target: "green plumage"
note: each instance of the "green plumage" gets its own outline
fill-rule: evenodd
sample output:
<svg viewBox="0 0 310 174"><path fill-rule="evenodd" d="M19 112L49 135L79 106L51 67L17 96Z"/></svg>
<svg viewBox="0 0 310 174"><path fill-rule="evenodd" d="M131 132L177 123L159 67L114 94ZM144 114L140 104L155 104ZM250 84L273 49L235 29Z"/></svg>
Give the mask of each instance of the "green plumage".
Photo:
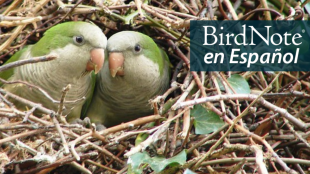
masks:
<svg viewBox="0 0 310 174"><path fill-rule="evenodd" d="M44 33L44 35L36 44L28 46L18 52L6 63L24 59L51 54L55 54L58 56L55 60L25 65L0 73L0 77L10 80L10 81L21 80L37 86L46 91L54 100L59 101L61 97L63 88L70 84L71 84L71 88L66 96L64 105L65 107L63 114L68 115L68 120L71 121L80 117L83 105L91 98L94 86L95 78L93 74L89 71L86 71L87 64L91 59L90 51L94 49L106 49L107 40L100 28L93 24L82 22L66 22L52 27ZM18 83L19 84L4 84L3 88L15 94L25 98L31 101L39 103L48 108L56 111L58 110L59 102L54 102L44 95L39 90L30 88L26 85ZM13 101L19 109L25 109L26 107L20 103ZM82 38L83 42L79 43L76 41L76 37Z"/></svg>
<svg viewBox="0 0 310 174"><path fill-rule="evenodd" d="M91 121L96 123L100 123L108 127L135 119L139 117L150 115L154 113L148 100L164 93L169 87L170 63L168 57L165 52L160 49L151 38L141 33L130 31L123 31L111 36L108 41L107 50L109 54L113 52L120 53L124 56L124 76L120 76L112 77L109 70L109 62L107 58L102 69L98 75L93 99L87 114ZM141 51L136 52L134 47L138 45L141 47Z"/></svg>
<svg viewBox="0 0 310 174"><path fill-rule="evenodd" d="M25 47L21 50L16 53L8 60L7 60L5 64L7 64L18 60L21 56L27 49L27 46ZM0 78L5 79L3 80L8 80L14 73L14 69L12 68L10 69L9 70L0 72ZM1 82L0 81L0 86L4 85Z"/></svg>
<svg viewBox="0 0 310 174"><path fill-rule="evenodd" d="M51 51L56 49L65 47L68 43L72 43L73 45L73 41L72 37L81 35L81 31L77 29L84 27L85 23L80 21L78 22L69 22L69 24L66 23L57 25L48 30L44 33L44 37L37 42L33 47L31 51L33 57L42 56L43 56L50 53ZM92 43L88 43L86 44L90 44Z"/></svg>

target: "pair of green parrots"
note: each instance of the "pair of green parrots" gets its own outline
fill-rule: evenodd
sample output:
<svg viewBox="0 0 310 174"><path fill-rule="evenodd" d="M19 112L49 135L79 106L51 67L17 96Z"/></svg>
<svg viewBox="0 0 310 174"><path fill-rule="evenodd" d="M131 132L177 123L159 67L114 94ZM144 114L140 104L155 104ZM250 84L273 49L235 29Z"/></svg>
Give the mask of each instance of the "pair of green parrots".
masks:
<svg viewBox="0 0 310 174"><path fill-rule="evenodd" d="M169 76L170 70L168 57L154 42L151 38L141 33L130 31L125 31L117 33L112 36L108 40L99 27L93 24L85 22L66 22L55 26L46 31L43 37L35 44L27 47L16 53L7 63L24 59L52 54L56 54L59 57L50 61L24 65L4 72L0 72L0 77L12 81L21 80L37 86L46 91L54 100L52 100L40 91L22 83L8 84L2 84L2 88L27 99L34 102L40 103L45 107L57 111L59 106L59 101L62 95L62 89L70 83L71 87L65 97L63 114L67 115L67 120L70 122L83 116L89 117L92 122L102 124L108 127L135 119L136 118L152 114L152 110L148 100L165 92L169 86ZM15 102L16 106L20 108L25 108L25 106ZM93 70L98 75L94 75ZM84 96L86 100L81 100Z"/></svg>

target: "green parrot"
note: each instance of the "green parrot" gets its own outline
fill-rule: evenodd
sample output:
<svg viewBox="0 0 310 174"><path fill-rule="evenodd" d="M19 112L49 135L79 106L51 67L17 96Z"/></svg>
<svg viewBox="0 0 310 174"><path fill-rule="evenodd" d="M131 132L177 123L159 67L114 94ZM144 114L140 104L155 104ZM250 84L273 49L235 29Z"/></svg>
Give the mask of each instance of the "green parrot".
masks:
<svg viewBox="0 0 310 174"><path fill-rule="evenodd" d="M109 55L97 77L96 85L91 104L86 115L93 122L108 127L135 119L140 117L149 115L153 113L149 100L164 93L169 87L170 63L168 57L164 51L160 49L150 37L141 33L132 31L123 31L113 35L108 39L107 50Z"/></svg>
<svg viewBox="0 0 310 174"><path fill-rule="evenodd" d="M35 44L26 47L15 54L6 63L24 59L52 54L59 56L55 59L50 61L23 65L0 73L0 77L10 81L21 80L37 86L44 90L55 100L60 101L63 88L70 84L71 86L65 97L63 114L67 116L67 121L71 122L76 119L80 118L83 106L85 107L87 100L91 101L91 97L94 89L95 77L93 72L98 73L104 62L107 39L99 27L93 24L79 21L80 22L66 22L54 26L45 32L43 37ZM32 89L24 84L19 83L15 84L1 84L4 89L34 102L40 103L45 107L57 111L60 102L54 102L44 95L37 89ZM16 106L20 109L25 109L26 107L16 101Z"/></svg>

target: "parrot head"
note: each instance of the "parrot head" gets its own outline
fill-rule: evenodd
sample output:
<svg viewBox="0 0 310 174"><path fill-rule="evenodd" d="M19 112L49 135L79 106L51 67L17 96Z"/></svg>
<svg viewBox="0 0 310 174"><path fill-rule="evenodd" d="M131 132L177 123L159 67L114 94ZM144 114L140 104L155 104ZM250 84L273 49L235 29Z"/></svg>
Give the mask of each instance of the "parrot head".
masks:
<svg viewBox="0 0 310 174"><path fill-rule="evenodd" d="M43 37L31 48L31 56L35 57L47 55L51 53L56 53L58 56L58 58L54 60L46 63L50 63L54 66L48 66L53 68L49 70L60 71L65 74L71 74L74 72L84 74L94 70L97 74L102 67L104 62L105 54L105 50L107 43L107 38L103 33L100 28L93 24L79 21L80 22L68 22L59 24L51 28L45 32Z"/></svg>
<svg viewBox="0 0 310 174"><path fill-rule="evenodd" d="M112 77L119 76L124 76L128 75L129 71L132 72L136 71L138 74L140 69L146 70L148 68L141 68L139 67L148 65L144 63L139 61L141 57L145 58L151 61L154 65L158 66L160 73L162 73L164 61L161 57L161 51L153 40L148 36L141 33L136 32L132 31L123 31L117 33L110 37L108 41L107 50L109 54L108 63L109 61L109 67L110 73Z"/></svg>

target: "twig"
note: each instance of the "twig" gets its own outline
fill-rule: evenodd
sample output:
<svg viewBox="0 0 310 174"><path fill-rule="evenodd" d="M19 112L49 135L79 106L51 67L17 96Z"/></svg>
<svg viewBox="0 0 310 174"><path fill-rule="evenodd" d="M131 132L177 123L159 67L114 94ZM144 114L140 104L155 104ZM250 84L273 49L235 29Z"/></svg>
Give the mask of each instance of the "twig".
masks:
<svg viewBox="0 0 310 174"><path fill-rule="evenodd" d="M204 85L203 86L202 82L199 77L196 71L191 71L191 75L192 74L197 85L203 97L206 97L207 96Z"/></svg>
<svg viewBox="0 0 310 174"><path fill-rule="evenodd" d="M185 112L184 111L183 118L183 124L181 136L181 139L185 140L184 141L181 147L183 147L183 144L184 146L186 141L187 141L189 134L190 131L193 123L193 119L192 121L193 118L190 117L190 110L189 110Z"/></svg>
<svg viewBox="0 0 310 174"><path fill-rule="evenodd" d="M307 4L308 2L309 4L310 0L306 0L301 4L301 8L304 8Z"/></svg>
<svg viewBox="0 0 310 174"><path fill-rule="evenodd" d="M100 152L104 153L105 154L121 164L124 164L124 162L115 156L110 152L108 151L103 147L101 147L95 144L90 142L90 141L83 139L82 141L87 144L88 144L92 147ZM75 138L81 137L80 136L72 132L67 130L63 130L63 132Z"/></svg>
<svg viewBox="0 0 310 174"><path fill-rule="evenodd" d="M183 65L183 61L182 60L180 61L179 62L175 68L175 70L171 79L171 86L174 86L175 85L178 74L180 71Z"/></svg>
<svg viewBox="0 0 310 174"><path fill-rule="evenodd" d="M280 92L287 88L298 81L304 80L305 79L310 76L310 72L307 72L307 73L303 75L297 79L292 81L289 83L285 85L281 88L279 90Z"/></svg>
<svg viewBox="0 0 310 174"><path fill-rule="evenodd" d="M0 88L0 93L4 94L2 95L7 95L9 97L19 101L20 102L26 105L33 107L35 107L42 112L43 112L49 115L51 114L55 114L55 112L42 106L40 105L42 104L35 103L18 96L9 92L4 90L5 89Z"/></svg>
<svg viewBox="0 0 310 174"><path fill-rule="evenodd" d="M36 16L38 17L34 17L26 19L25 19L18 21L11 21L13 22L4 21L0 22L0 26L3 27L11 27L21 25L28 25L28 24L40 21L42 21L44 18L40 16Z"/></svg>
<svg viewBox="0 0 310 174"><path fill-rule="evenodd" d="M301 168L300 164L294 164L295 166L298 170L300 174L305 174L305 171ZM284 149L288 155L289 157L294 158L294 157L291 153L288 147L284 147Z"/></svg>
<svg viewBox="0 0 310 174"><path fill-rule="evenodd" d="M18 138L22 138L37 134L39 134L49 131L47 130L41 129L43 130L35 130L29 131L14 135L1 139L0 140L0 145L4 144L3 143L18 139Z"/></svg>
<svg viewBox="0 0 310 174"><path fill-rule="evenodd" d="M180 25L180 22L179 21L175 21L161 14L156 12L156 10L149 8L147 4L142 4L142 6L141 6L146 12L150 13L155 16L160 18L167 22L169 25Z"/></svg>
<svg viewBox="0 0 310 174"><path fill-rule="evenodd" d="M144 13L143 12L141 8L142 4L142 0L135 0L135 2L137 9L139 13L140 18L143 20L145 19Z"/></svg>
<svg viewBox="0 0 310 174"><path fill-rule="evenodd" d="M251 103L234 121L231 120L226 116L225 115L224 119L231 124L229 128L223 136L211 147L207 153L199 158L200 159L194 160L196 161L193 167L195 169L197 169L203 161L209 157L212 152L213 151L217 148L219 144L223 141L232 130L234 127L239 129L240 130L244 130L242 131L248 132L248 130L246 130L242 127L236 124L238 120L242 118L248 111L250 107L252 107L257 101L258 103L261 98L262 94L268 91L273 83L274 82L276 81L281 73L279 73L273 80L269 85L268 88L266 88L260 96L259 96L253 101ZM260 137L255 134L252 134L253 137L262 142L277 160L277 161L282 167L286 172L290 171L293 173L295 172L289 168L279 157L273 150L269 144L264 140ZM300 121L293 117L295 120Z"/></svg>
<svg viewBox="0 0 310 174"><path fill-rule="evenodd" d="M174 43L172 40L168 40L168 43L176 53L184 62L187 66L189 69L190 67L190 61L182 52Z"/></svg>
<svg viewBox="0 0 310 174"><path fill-rule="evenodd" d="M61 97L60 102L58 108L58 110L56 116L59 122L60 121L62 123L66 123L65 119L66 118L62 117L62 112L64 107L64 103L67 92L71 89L71 84L68 84L67 86L63 88Z"/></svg>
<svg viewBox="0 0 310 174"><path fill-rule="evenodd" d="M176 119L176 122L174 126L173 132L173 136L171 142L171 150L169 154L169 156L173 156L176 148L177 138L177 136L179 129L180 122L179 119ZM175 112L174 111L170 111L169 113L169 117L168 117L169 119L173 117L175 114ZM182 111L180 110L177 111L178 113Z"/></svg>
<svg viewBox="0 0 310 174"><path fill-rule="evenodd" d="M56 100L49 95L45 90L40 87L29 83L25 81L17 80L11 81L7 81L3 79L0 78L0 82L4 84L13 84L20 83L28 86L32 88L36 89L41 92L44 96L52 102L56 104L60 104L60 101L58 100ZM73 104L79 102L86 99L84 98L86 97L82 97L82 98L74 100L66 101L63 102L66 104L72 103Z"/></svg>
<svg viewBox="0 0 310 174"><path fill-rule="evenodd" d="M26 113L23 119L23 123L27 122L29 116L36 110L38 106L33 106L35 107L31 107L33 108L26 112Z"/></svg>
<svg viewBox="0 0 310 174"><path fill-rule="evenodd" d="M0 67L0 72L4 71L8 69L23 65L31 63L34 63L48 61L53 60L59 57L55 54L52 54L44 56L30 58L30 59L19 60L11 63L6 64Z"/></svg>
<svg viewBox="0 0 310 174"><path fill-rule="evenodd" d="M226 124L214 132L210 135L209 135L203 139L199 141L200 142L194 144L192 147L187 150L188 153L192 153L194 149L198 148L198 147L203 145L204 143L212 138L214 138L215 135L217 135L222 131L228 127L228 124Z"/></svg>
<svg viewBox="0 0 310 174"><path fill-rule="evenodd" d="M22 148L23 148L28 152L34 156L35 156L39 153L37 151L24 143L16 139L15 140L16 145ZM1 132L2 136L7 137L11 137L8 135L3 132Z"/></svg>
<svg viewBox="0 0 310 174"><path fill-rule="evenodd" d="M255 9L249 12L240 18L239 20L245 20L246 18L254 13L264 11L270 11L278 15L278 16L282 16L281 13L280 13L277 11L273 9L260 8L256 8L258 9Z"/></svg>
<svg viewBox="0 0 310 174"><path fill-rule="evenodd" d="M230 1L228 0L223 0L223 2L226 6L227 7L229 12L231 13L233 20L238 20L239 19L236 13L236 12L233 7Z"/></svg>
<svg viewBox="0 0 310 174"><path fill-rule="evenodd" d="M195 86L195 82L193 79L192 81L188 87L184 90L181 96L178 100L171 108L175 108L183 102L194 87Z"/></svg>
<svg viewBox="0 0 310 174"><path fill-rule="evenodd" d="M55 116L56 115L53 115L51 116L57 131L58 131L59 134L62 142L63 147L64 147L66 155L67 153L68 155L70 151L69 150L68 144L63 133L58 121Z"/></svg>
<svg viewBox="0 0 310 174"><path fill-rule="evenodd" d="M108 170L115 173L119 172L119 171L109 167L107 167L101 164L89 159L85 160L86 163L92 164L104 169Z"/></svg>
<svg viewBox="0 0 310 174"><path fill-rule="evenodd" d="M73 166L84 174L91 174L93 173L80 164L74 161L69 164L72 166Z"/></svg>
<svg viewBox="0 0 310 174"><path fill-rule="evenodd" d="M161 134L166 130L171 122L176 119L183 115L183 113L190 109L189 108L185 108L184 110L177 115L173 117L174 118L168 120L159 126L156 127L149 131L150 132L156 131L155 133L150 136L143 142L138 145L139 146L134 147L128 152L123 155L126 157L128 157L144 149L150 145L151 143L156 142Z"/></svg>
<svg viewBox="0 0 310 174"><path fill-rule="evenodd" d="M173 0L173 1L181 10L181 12L185 13L189 13L189 10L185 7L184 2L182 2L179 0Z"/></svg>
<svg viewBox="0 0 310 174"><path fill-rule="evenodd" d="M271 18L271 15L269 11L266 11L264 12L265 16L265 20L269 21L273 20ZM260 0L261 5L262 3L263 8L264 8L268 9L268 5L266 0Z"/></svg>
<svg viewBox="0 0 310 174"><path fill-rule="evenodd" d="M207 97L201 98L194 100L182 102L177 105L171 109L177 110L175 109L177 109L186 107L198 104L200 104L208 102L213 102L223 100L245 100L252 101L256 99L257 99L258 96L257 95L249 94L235 94L231 95L220 95ZM294 124L294 125L303 130L307 128L305 124L301 121L297 119L293 116L287 112L288 111L284 109L276 106L262 98L261 97L258 101L260 104L276 112L278 112L284 117Z"/></svg>
<svg viewBox="0 0 310 174"><path fill-rule="evenodd" d="M1 93L0 96L0 102L1 100L10 107L12 107L10 108L14 107L14 104L6 99ZM1 77L0 80L1 82Z"/></svg>
<svg viewBox="0 0 310 174"><path fill-rule="evenodd" d="M19 5L22 0L16 0L11 4L10 5L3 13L3 14L7 14L13 9L17 6Z"/></svg>
<svg viewBox="0 0 310 174"><path fill-rule="evenodd" d="M80 161L80 157L77 153L74 148L75 148L75 144L76 144L80 141L84 139L88 139L86 138L89 137L92 135L92 131L89 132L77 138L73 141L70 142L70 148L72 155L78 160L76 161Z"/></svg>
<svg viewBox="0 0 310 174"><path fill-rule="evenodd" d="M230 20L230 19L227 15L223 8L221 0L218 0L219 8L219 10L224 17L225 19Z"/></svg>
<svg viewBox="0 0 310 174"><path fill-rule="evenodd" d="M15 174L27 174L40 172L42 173L46 173L51 171L51 169L53 169L57 167L62 166L62 165L70 163L76 160L74 157L69 157L69 156L64 158L60 160L59 160L54 163L45 165L41 167L38 167L33 169L21 171L21 172ZM81 159L87 159L91 157L95 157L99 155L98 154L97 152L92 152L84 154L81 155Z"/></svg>
<svg viewBox="0 0 310 174"><path fill-rule="evenodd" d="M180 17L194 19L198 19L198 17L191 15L183 13L178 12L171 10L169 10L165 9L152 6L149 6L150 8L155 9L159 12L163 13L167 13L175 15Z"/></svg>
<svg viewBox="0 0 310 174"><path fill-rule="evenodd" d="M7 39L4 43L0 45L0 52L1 52L9 46L18 35L26 26L27 25L19 25L12 34L9 38L10 39Z"/></svg>
<svg viewBox="0 0 310 174"><path fill-rule="evenodd" d="M286 125L289 129L296 137L298 139L304 143L308 148L310 148L310 144L297 132L294 130L293 126L289 124L289 123L285 118L284 121L286 124Z"/></svg>
<svg viewBox="0 0 310 174"><path fill-rule="evenodd" d="M149 116L136 119L136 120L125 123L123 123L119 125L103 130L98 133L104 136L108 134L113 133L126 129L131 128L135 126L137 126L151 122L155 121L161 118L163 118L159 115L151 115L153 116Z"/></svg>
<svg viewBox="0 0 310 174"><path fill-rule="evenodd" d="M239 162L243 160L244 159L249 162L255 162L256 160L256 158L254 157L238 157L236 158L228 158L222 159L210 160L202 163L203 166L210 165L222 164L233 163ZM310 160L299 159L293 158L288 158L282 157L281 160L287 163L294 164L301 164L310 166ZM267 160L277 161L276 160L275 158L271 158L269 159L265 157L262 159Z"/></svg>

